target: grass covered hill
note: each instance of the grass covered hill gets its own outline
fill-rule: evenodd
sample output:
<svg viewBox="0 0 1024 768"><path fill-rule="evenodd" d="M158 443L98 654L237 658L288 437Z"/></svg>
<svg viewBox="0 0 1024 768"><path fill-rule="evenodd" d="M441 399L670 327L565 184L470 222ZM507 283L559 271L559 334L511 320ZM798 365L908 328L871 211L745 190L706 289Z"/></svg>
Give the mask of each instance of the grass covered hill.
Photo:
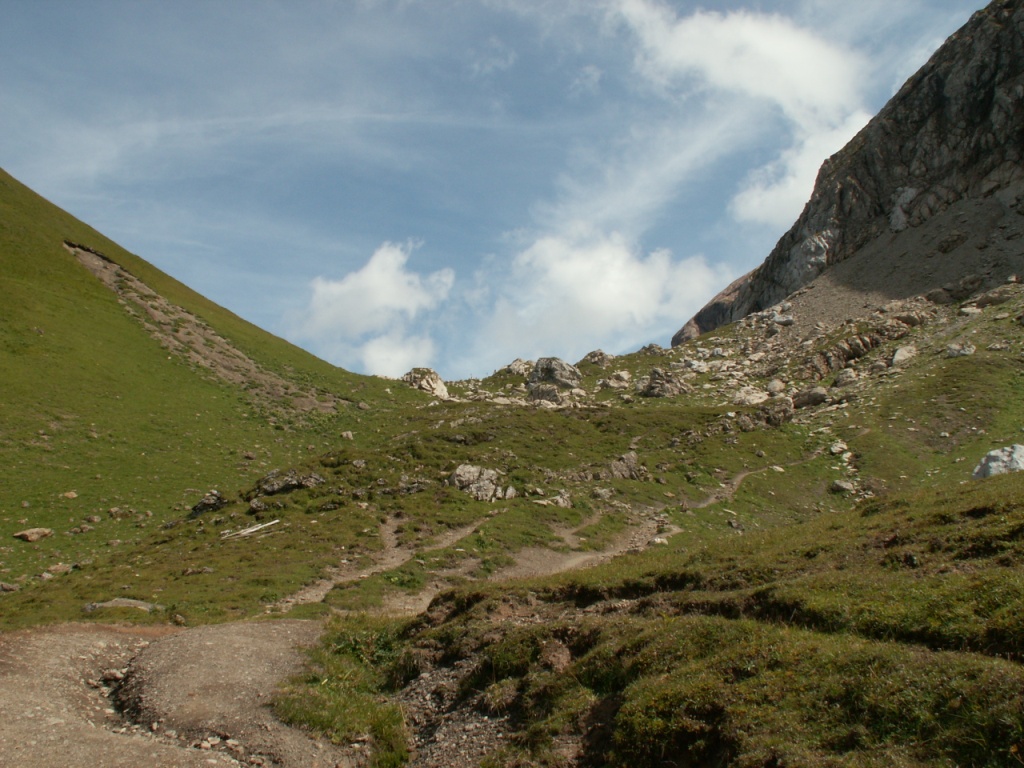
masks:
<svg viewBox="0 0 1024 768"><path fill-rule="evenodd" d="M386 399L384 383L337 369L225 311L123 249L0 171L0 289L4 298L0 312L0 462L5 468L0 496L0 581L15 583L56 563L74 564L108 548L111 540L129 541L194 504L210 488L240 488L262 469L290 463L309 451L326 448L341 431L359 429L359 403ZM106 285L84 266L75 253L121 269L117 284ZM31 547L18 546L11 534L30 527L50 528L57 533ZM244 382L228 375L233 367L246 373Z"/></svg>
<svg viewBox="0 0 1024 768"><path fill-rule="evenodd" d="M1016 282L966 289L954 300L845 295L840 317L805 299L840 289L822 283L787 302L669 350L653 345L623 357L594 352L574 366L516 363L481 380L447 383L448 399L333 368L206 301L4 175L0 179L0 277L5 298L0 326L0 457L6 470L0 500L0 628L9 629L67 621L181 626L286 617L325 620L328 628L305 673L276 697L278 715L348 749L354 764L473 766L1013 766L1024 755L1024 475L972 479L973 468L989 450L1018 443L1024 423L1024 288ZM192 507L214 487L222 497L206 510ZM36 542L14 537L32 527L51 531ZM1012 249L1017 232L1005 227L996 246Z"/></svg>

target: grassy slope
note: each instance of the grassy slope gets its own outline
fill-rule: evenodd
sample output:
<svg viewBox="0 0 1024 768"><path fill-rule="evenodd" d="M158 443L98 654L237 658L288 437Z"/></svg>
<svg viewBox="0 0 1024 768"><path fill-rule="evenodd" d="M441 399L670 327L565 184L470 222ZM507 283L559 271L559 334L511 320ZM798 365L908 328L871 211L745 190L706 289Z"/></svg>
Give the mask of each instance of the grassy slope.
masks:
<svg viewBox="0 0 1024 768"><path fill-rule="evenodd" d="M0 365L3 393L0 399L0 461L6 469L0 497L0 580L10 582L59 561L74 563L99 556L112 540L131 540L190 505L212 486L230 492L247 484L262 469L294 463L311 445L323 449L338 431L361 428L355 408L345 409L337 416L284 422L288 430L274 429L262 419L244 393L190 367L183 359L169 356L118 303L116 296L76 262L61 244L66 238L103 252L172 301L198 315L261 364L293 379L353 400L383 398L385 383L343 372L262 331L192 292L0 172L0 292L4 297L0 318ZM58 534L31 547L12 543L11 534L29 526L52 527ZM129 508L147 517L117 522L107 514L111 507ZM101 518L92 531L75 537L65 533L93 514ZM248 450L256 459L242 458Z"/></svg>
<svg viewBox="0 0 1024 768"><path fill-rule="evenodd" d="M464 403L435 404L401 386L340 372L219 309L18 185L0 175L0 284L5 296L0 333L4 396L0 402L0 458L8 469L0 500L0 581L28 576L19 592L2 596L4 627L71 619L204 622L255 616L342 557L365 563L382 546L376 527L384 519L397 519L399 542L420 550L449 528L480 522L472 536L329 595L327 605L350 608L379 605L389 593L419 590L436 572L455 567L486 576L523 546L566 547L557 529L581 526L593 543L607 541L629 516L659 511L682 530L668 544L581 572L515 585L471 582L440 597L427 617L415 623L359 620L337 624L304 688L294 688L282 710L343 740L374 732L383 764L404 754L395 709L377 706L379 692L417 672L424 659L443 666L470 657L478 670L463 682L464 703L511 716L517 739L495 765L557 765L565 738L579 741L584 762L596 765L1015 765L1024 744L1022 648L1024 483L1018 476L968 483L969 470L985 450L1016 441L1023 418L1019 331L991 309L969 327L951 323L928 348L923 329L910 336L923 350L906 372L880 381L860 401L778 429L719 430L737 409L703 393L714 377L698 376L693 397L629 402L602 391L597 408L556 412ZM287 419L278 430L262 420L245 395L169 357L60 245L67 238L105 252L172 301L194 312L268 368L370 406L323 419ZM282 521L268 538L222 541L217 532L255 522L241 501L198 520L185 520L186 508L213 485L232 495L277 465L319 472L325 484L279 497L261 519ZM462 461L496 468L526 496L499 504L475 502L442 481ZM826 488L851 472L826 451L838 437L848 443L862 483L882 496L859 504ZM632 447L651 473L647 480L586 480ZM81 612L86 603L115 596L152 600L164 606L151 615L129 610ZM638 376L688 351L620 357L614 365ZM971 359L945 359L941 346L968 333L980 349ZM33 546L12 540L9 533L35 524L54 528L58 534ZM540 650L555 640L569 649L570 666L552 670ZM731 478L752 471L732 499L699 506ZM73 573L44 582L35 576L57 561L80 564ZM562 490L573 496L572 510L533 504ZM66 533L92 513L102 518L87 534ZM493 392L520 382L502 374L482 383ZM587 389L607 372L585 365ZM106 513L113 506L136 510L120 521ZM613 493L607 504L591 495L595 486ZM987 350L988 343L1010 339L1008 351ZM733 343L726 328L710 345Z"/></svg>

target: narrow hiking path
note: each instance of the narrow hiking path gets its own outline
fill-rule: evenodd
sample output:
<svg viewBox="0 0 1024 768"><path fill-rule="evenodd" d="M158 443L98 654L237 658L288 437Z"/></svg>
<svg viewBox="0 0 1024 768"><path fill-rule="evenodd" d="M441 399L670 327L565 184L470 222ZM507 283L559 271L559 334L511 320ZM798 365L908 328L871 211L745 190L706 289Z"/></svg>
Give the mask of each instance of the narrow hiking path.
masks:
<svg viewBox="0 0 1024 768"><path fill-rule="evenodd" d="M333 588L399 567L413 559L419 554L447 548L473 533L482 524L482 520L459 528L451 529L442 534L431 544L418 549L399 545L397 535L398 519L390 518L380 526L380 535L383 546L381 550L370 557L370 563L365 565L355 562L345 561L328 569L324 577L303 587L291 595L267 607L266 613L286 613L297 605L321 602Z"/></svg>
<svg viewBox="0 0 1024 768"><path fill-rule="evenodd" d="M248 621L191 628L115 627L73 624L0 634L0 765L39 768L62 765L165 768L242 765L351 768L365 765L365 757L354 746L341 747L286 726L276 719L269 705L276 687L303 668L304 648L314 646L323 632L324 622L284 619ZM666 504L634 509L630 524L601 550L582 550L579 532L598 521L594 516L556 532L565 549L529 548L514 554L515 563L488 578L499 581L552 575L601 563L679 532L665 513ZM399 520L391 518L380 525L382 548L368 561L343 563L269 608L280 615L295 606L322 601L333 587L393 569L423 554L453 546L474 533L482 521L448 531L421 547L403 546L398 535ZM391 594L381 612L391 615L411 615L424 611L432 598L456 577L465 578L474 561L470 560L454 571L440 572L419 592ZM691 509L731 499L748 476L773 469L769 466L738 473ZM787 466L793 466L815 459L821 451Z"/></svg>

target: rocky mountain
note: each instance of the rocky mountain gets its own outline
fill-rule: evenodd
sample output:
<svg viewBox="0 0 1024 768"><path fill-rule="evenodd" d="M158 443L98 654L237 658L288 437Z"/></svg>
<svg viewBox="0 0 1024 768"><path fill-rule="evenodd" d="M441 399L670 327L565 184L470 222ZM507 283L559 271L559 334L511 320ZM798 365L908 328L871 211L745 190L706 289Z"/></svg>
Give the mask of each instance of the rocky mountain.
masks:
<svg viewBox="0 0 1024 768"><path fill-rule="evenodd" d="M882 294L895 300L946 288L946 294L990 288L1024 269L1024 258L1017 242L1024 184L1024 4L1018 0L994 0L954 34L845 148L824 162L804 212L761 265L723 290L673 336L673 346L776 304L822 275L830 275L832 284ZM839 322L848 310L846 306L829 306L818 302L812 312Z"/></svg>

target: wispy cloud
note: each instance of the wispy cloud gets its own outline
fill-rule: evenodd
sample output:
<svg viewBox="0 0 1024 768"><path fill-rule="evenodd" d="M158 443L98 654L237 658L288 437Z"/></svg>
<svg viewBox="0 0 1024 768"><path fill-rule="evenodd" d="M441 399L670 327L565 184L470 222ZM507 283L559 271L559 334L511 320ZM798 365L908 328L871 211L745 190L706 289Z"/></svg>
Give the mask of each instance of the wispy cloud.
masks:
<svg viewBox="0 0 1024 768"><path fill-rule="evenodd" d="M845 46L824 39L786 17L743 11L724 13L699 11L681 18L668 6L656 0L619 0L616 11L638 39L636 70L665 91L667 98L692 98L692 91L733 93L754 103L771 104L782 117L791 139L770 163L753 171L745 180L730 209L741 220L782 226L793 220L808 197L817 171L823 159L837 150L870 118L863 108L862 84L868 65L862 56Z"/></svg>
<svg viewBox="0 0 1024 768"><path fill-rule="evenodd" d="M496 36L490 36L482 47L471 52L470 72L477 77L485 77L495 73L505 71L513 67L517 60L518 56L515 50Z"/></svg>

